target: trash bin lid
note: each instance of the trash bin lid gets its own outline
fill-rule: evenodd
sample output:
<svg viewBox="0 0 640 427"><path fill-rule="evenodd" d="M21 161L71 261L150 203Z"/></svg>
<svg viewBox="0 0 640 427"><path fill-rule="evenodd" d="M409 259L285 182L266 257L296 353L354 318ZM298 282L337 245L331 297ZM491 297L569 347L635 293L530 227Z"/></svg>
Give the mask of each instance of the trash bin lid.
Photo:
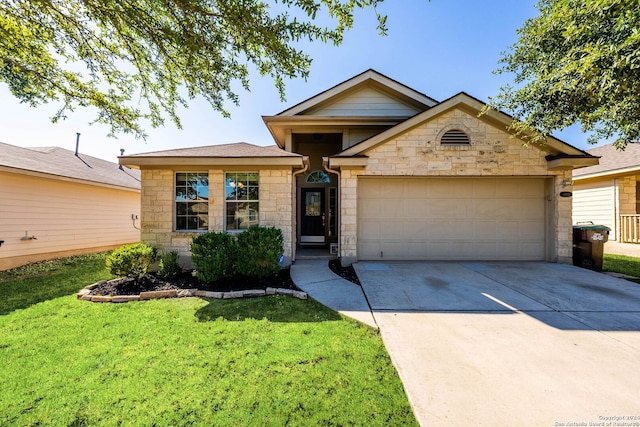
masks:
<svg viewBox="0 0 640 427"><path fill-rule="evenodd" d="M603 231L610 231L612 230L608 227L603 225L585 224L582 224L578 225L574 225L573 228L576 229L584 230Z"/></svg>

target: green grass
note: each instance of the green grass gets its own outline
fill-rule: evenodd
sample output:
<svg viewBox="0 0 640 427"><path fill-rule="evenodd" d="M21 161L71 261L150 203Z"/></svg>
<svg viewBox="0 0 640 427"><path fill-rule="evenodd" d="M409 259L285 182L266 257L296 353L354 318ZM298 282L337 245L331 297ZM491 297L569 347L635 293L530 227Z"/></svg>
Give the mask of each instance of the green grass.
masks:
<svg viewBox="0 0 640 427"><path fill-rule="evenodd" d="M640 278L640 258L620 255L605 254L603 260L603 270L606 271L620 273ZM632 279L632 281L640 282L638 280Z"/></svg>
<svg viewBox="0 0 640 427"><path fill-rule="evenodd" d="M74 293L83 286L107 276L103 254L60 261L34 271L0 273L0 363L0 425L111 426L188 426L416 425L401 384L377 332L354 321L345 318L314 301L278 296L241 300L213 300L193 298L159 300L122 304L98 304L77 300Z"/></svg>
<svg viewBox="0 0 640 427"><path fill-rule="evenodd" d="M27 308L34 304L75 293L85 286L100 280L112 278L105 266L106 253L99 253L39 262L7 271L0 272L0 316L15 310Z"/></svg>

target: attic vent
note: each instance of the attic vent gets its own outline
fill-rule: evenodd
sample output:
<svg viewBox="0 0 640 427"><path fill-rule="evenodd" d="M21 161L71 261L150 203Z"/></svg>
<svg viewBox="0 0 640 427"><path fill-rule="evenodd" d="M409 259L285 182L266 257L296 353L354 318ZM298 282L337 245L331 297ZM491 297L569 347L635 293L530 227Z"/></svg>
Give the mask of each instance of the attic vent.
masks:
<svg viewBox="0 0 640 427"><path fill-rule="evenodd" d="M441 144L460 145L470 145L470 140L467 134L460 130L454 129L446 132L442 135L441 140Z"/></svg>

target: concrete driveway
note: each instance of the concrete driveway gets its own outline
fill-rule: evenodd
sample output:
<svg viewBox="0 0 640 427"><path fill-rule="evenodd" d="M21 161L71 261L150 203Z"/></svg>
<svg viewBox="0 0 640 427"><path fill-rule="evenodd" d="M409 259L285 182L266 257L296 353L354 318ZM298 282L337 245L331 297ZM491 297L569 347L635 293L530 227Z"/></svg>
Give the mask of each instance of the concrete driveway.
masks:
<svg viewBox="0 0 640 427"><path fill-rule="evenodd" d="M477 262L469 263L439 262L361 262L354 265L387 348L404 384L410 401L421 425L520 425L537 426L612 425L616 422L629 422L620 425L640 426L640 285L568 265L544 263Z"/></svg>

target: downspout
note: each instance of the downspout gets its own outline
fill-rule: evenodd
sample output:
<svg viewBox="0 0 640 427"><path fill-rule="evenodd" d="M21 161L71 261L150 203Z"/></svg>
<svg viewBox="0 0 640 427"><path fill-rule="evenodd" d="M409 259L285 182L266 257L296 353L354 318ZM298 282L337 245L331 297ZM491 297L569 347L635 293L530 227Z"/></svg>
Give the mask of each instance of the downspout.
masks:
<svg viewBox="0 0 640 427"><path fill-rule="evenodd" d="M292 211L292 217L296 220L291 222L295 224L292 230L292 261L295 261L296 250L297 244L298 226L297 215L297 175L307 172L309 168L309 156L303 156L302 159L303 164L303 168L292 173L292 192L293 196L292 198L295 202Z"/></svg>
<svg viewBox="0 0 640 427"><path fill-rule="evenodd" d="M323 168L326 172L337 175L337 183L336 206L336 212L333 214L336 215L336 228L338 243L338 256L340 256L341 231L340 222L341 217L340 212L340 206L341 198L340 200L341 188L341 176L339 171L330 168L329 163L329 157L323 157L322 160Z"/></svg>

